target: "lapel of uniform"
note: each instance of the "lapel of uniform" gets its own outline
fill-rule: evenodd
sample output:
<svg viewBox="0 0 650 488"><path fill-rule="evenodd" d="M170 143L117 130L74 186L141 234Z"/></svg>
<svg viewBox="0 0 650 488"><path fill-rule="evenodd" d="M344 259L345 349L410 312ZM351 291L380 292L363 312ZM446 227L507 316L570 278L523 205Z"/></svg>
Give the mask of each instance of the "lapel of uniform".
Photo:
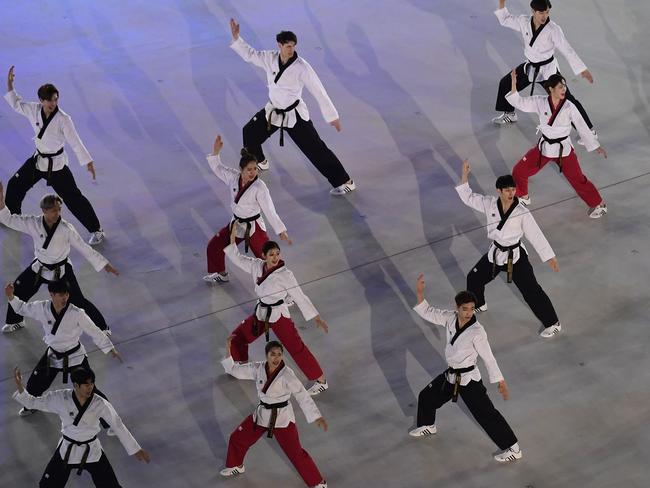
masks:
<svg viewBox="0 0 650 488"><path fill-rule="evenodd" d="M549 94L548 101L549 105L551 109L551 116L548 121L547 125L552 126L556 119L564 104L567 98L561 99L556 108L553 105L551 96Z"/></svg>
<svg viewBox="0 0 650 488"><path fill-rule="evenodd" d="M535 30L534 25L533 16L531 16L531 26L532 36L528 46L532 47L534 43L542 31L550 22L550 16L547 20L546 23L542 24L539 28L540 29Z"/></svg>
<svg viewBox="0 0 650 488"><path fill-rule="evenodd" d="M294 55L284 64L282 64L280 54L278 54L278 60L279 70L274 79L274 83L277 84L277 83L284 72L288 67L296 61L298 57L297 52L294 51Z"/></svg>
<svg viewBox="0 0 650 488"><path fill-rule="evenodd" d="M262 275L258 278L257 283L258 286L262 284L274 271L276 271L284 266L285 264L283 260L278 261L278 265L272 268L268 269L266 269L266 265L264 265L264 270Z"/></svg>
<svg viewBox="0 0 650 488"><path fill-rule="evenodd" d="M506 222L513 212L517 206L519 202L517 197L514 197L513 202L507 212L504 213L502 205L500 198L497 199L497 205L499 213L501 220L497 226L497 230L501 231Z"/></svg>
<svg viewBox="0 0 650 488"><path fill-rule="evenodd" d="M42 221L46 234L46 238L42 246L43 249L47 249L61 221L61 217L53 224L50 229L46 224L45 218L43 216Z"/></svg>
<svg viewBox="0 0 650 488"><path fill-rule="evenodd" d="M257 181L258 177L257 175L252 181L251 181L242 187L242 182L241 175L238 180L238 191L233 202L238 203L241 198L246 191Z"/></svg>
<svg viewBox="0 0 650 488"><path fill-rule="evenodd" d="M265 370L267 379L262 389L262 393L266 393L269 388L274 381L279 375L285 366L284 362L282 361L273 373L269 374L268 362L265 363Z"/></svg>
<svg viewBox="0 0 650 488"><path fill-rule="evenodd" d="M91 404L94 398L94 391L90 397L83 406L79 403L73 389L72 396L75 405L78 410L78 412L73 421L73 425L77 426L81 420L81 419Z"/></svg>
<svg viewBox="0 0 650 488"><path fill-rule="evenodd" d="M53 316L55 320L51 330L51 335L56 335L57 332L63 318L67 311L69 306L69 301L61 311L58 315L52 303L50 305L50 309Z"/></svg>
<svg viewBox="0 0 650 488"><path fill-rule="evenodd" d="M42 120L43 121L42 126L37 136L38 139L42 139L43 136L48 126L59 110L58 105L50 115L49 117L46 117L45 113L43 108L41 108L41 113L40 113Z"/></svg>
<svg viewBox="0 0 650 488"><path fill-rule="evenodd" d="M453 346L458 337L472 325L477 321L475 316L473 316L467 324L462 328L459 327L458 318L458 316L456 316L455 325L455 329L456 331L449 344Z"/></svg>

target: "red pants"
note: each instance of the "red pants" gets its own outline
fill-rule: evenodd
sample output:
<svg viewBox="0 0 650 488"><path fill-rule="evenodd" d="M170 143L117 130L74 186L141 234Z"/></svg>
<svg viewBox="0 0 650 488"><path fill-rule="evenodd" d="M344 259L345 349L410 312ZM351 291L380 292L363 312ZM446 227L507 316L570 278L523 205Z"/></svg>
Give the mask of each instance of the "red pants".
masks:
<svg viewBox="0 0 650 488"><path fill-rule="evenodd" d="M562 173L574 189L578 195L590 208L595 207L600 204L603 200L595 186L582 172L574 149L570 154L562 158ZM539 147L535 146L527 152L525 156L514 166L512 173L517 186L516 193L517 196L523 196L528 195L528 178L539 172L548 162L557 160L557 158L549 158L541 155L541 164Z"/></svg>
<svg viewBox="0 0 650 488"><path fill-rule="evenodd" d="M273 330L279 340L298 366L309 380L315 380L322 376L323 372L318 362L309 349L302 340L291 319L281 316L279 320L269 324L269 328ZM260 335L264 334L262 322L258 328L257 334L254 334L253 327L255 316L251 315L246 319L233 331L232 335L234 336L231 344L231 354L234 361L248 361L248 345L257 339Z"/></svg>
<svg viewBox="0 0 650 488"><path fill-rule="evenodd" d="M295 425L292 421L286 428L274 428L274 436L280 446L307 485L311 487L315 486L321 482L323 478L311 457L301 446L299 436ZM248 449L266 432L266 428L254 424L252 415L249 415L232 433L229 439L226 463L226 467L234 467L242 465Z"/></svg>
<svg viewBox="0 0 650 488"><path fill-rule="evenodd" d="M230 244L230 224L220 230L209 242L207 248L207 261L208 273L212 273L216 272L223 273L225 270L225 259L224 248ZM250 248L255 256L262 259L262 247L269 239L267 233L256 225L255 229L250 238ZM237 244L241 243L244 239L236 238Z"/></svg>

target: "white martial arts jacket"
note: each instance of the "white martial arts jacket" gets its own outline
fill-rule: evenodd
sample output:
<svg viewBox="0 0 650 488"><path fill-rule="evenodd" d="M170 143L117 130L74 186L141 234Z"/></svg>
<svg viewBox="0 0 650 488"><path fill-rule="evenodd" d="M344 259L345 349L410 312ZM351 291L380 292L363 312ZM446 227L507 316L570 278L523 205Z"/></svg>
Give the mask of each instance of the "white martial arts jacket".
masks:
<svg viewBox="0 0 650 488"><path fill-rule="evenodd" d="M552 144L545 142L543 138L538 141L543 155L552 158L557 158L560 154L560 144L562 149L562 156L568 156L573 148L570 136L573 122L580 137L580 141L588 151L592 151L600 147L597 135L589 128L575 105L569 100L565 99L551 126L549 122L554 113L551 105L551 100L549 96L537 96L523 97L516 92L511 92L506 95L506 100L516 108L524 112L535 113L539 116L540 123L537 127L537 132L549 139L557 139L567 137L558 144Z"/></svg>
<svg viewBox="0 0 650 488"><path fill-rule="evenodd" d="M221 363L227 373L239 379L255 380L259 399L266 404L275 404L289 401L288 405L277 409L276 429L287 427L291 422L295 423L295 417L290 398L292 393L310 424L322 416L316 404L290 367L284 365L272 381L265 392L262 391L267 383L266 361L241 363L235 363L231 356L223 359ZM254 423L267 428L272 410L258 406L254 415Z"/></svg>
<svg viewBox="0 0 650 488"><path fill-rule="evenodd" d="M99 419L103 418L111 427L130 456L142 449L138 443L123 423L110 402L96 394L91 397L90 402L85 404L86 409L77 425L73 425L75 418L82 409L74 394L72 389L63 389L49 392L39 397L32 396L25 390L21 393L15 392L13 397L26 408L58 414L62 422L61 433L65 436L80 442L86 441L97 435L100 431L100 424ZM99 461L102 451L102 447L98 438L90 443L90 451L86 462L90 463ZM72 445L68 464L79 464L86 448L85 446ZM63 460L70 442L61 437L59 452Z"/></svg>
<svg viewBox="0 0 650 488"><path fill-rule="evenodd" d="M270 323L276 322L281 316L290 318L289 308L287 304L288 298L292 299L299 308L307 322L318 315L318 313L311 301L302 291L293 273L283 265L272 272L259 284L260 279L264 273L265 260L241 255L235 245L231 244L224 249L225 253L235 265L252 276L255 287L255 293L262 303L271 304L284 299L284 304L273 307L269 320ZM262 307L257 307L257 319L265 321L266 310Z"/></svg>
<svg viewBox="0 0 650 488"><path fill-rule="evenodd" d="M468 182L455 187L463 203L475 210L485 214L487 218L487 234L489 239L497 242L504 247L515 245L524 237L532 244L544 263L555 256L553 250L530 212L523 204L519 203L510 215L501 230L496 229L502 219L498 205L498 197L481 195L472 192ZM496 248L496 265L506 265L508 252ZM487 253L489 262L493 262L495 246L493 241ZM520 256L520 251L518 247L513 253L513 263L517 262ZM522 242L521 247L528 252Z"/></svg>
<svg viewBox="0 0 650 488"><path fill-rule="evenodd" d="M235 216L246 219L254 216L263 212L278 235L286 231L286 227L277 214L267 186L264 181L258 178L244 191L238 202L234 202L239 191L240 171L223 165L219 155L208 155L207 160L215 175L229 187L232 211ZM262 230L267 231L264 220L261 216L252 223L250 235L253 234L258 225ZM246 225L238 222L238 237L244 238Z"/></svg>
<svg viewBox="0 0 650 488"><path fill-rule="evenodd" d="M71 118L68 114L59 109L48 125L41 139L37 137L44 123L42 116L42 105L38 102L25 102L14 89L5 94L4 98L15 111L25 116L29 121L35 133L33 140L37 150L44 154L52 154L64 147L64 143L68 142L76 155L80 165L86 165L93 160L77 133ZM52 158L54 171L62 169L68 162L68 156L64 150L63 153ZM37 170L45 172L48 168L48 158L37 157Z"/></svg>
<svg viewBox="0 0 650 488"><path fill-rule="evenodd" d="M504 379L491 350L485 330L481 324L473 318L474 322L465 326L459 333L456 328L457 320L457 312L439 309L429 305L424 299L420 304L416 305L413 309L421 317L428 322L445 327L446 331L447 344L445 348L445 359L451 368L458 369L475 366L479 355L482 359L488 372L490 383L498 383ZM476 366L472 371L461 373L461 385L466 385L473 380L478 382L481 378L480 370ZM455 374L447 374L447 382L455 383ZM452 340L458 332L457 338L452 345Z"/></svg>
<svg viewBox="0 0 650 488"><path fill-rule="evenodd" d="M525 56L529 62L538 63L544 61L554 56L556 47L563 54L569 63L573 72L577 75L586 70L586 66L568 42L561 28L549 18L542 27L532 46L530 44L533 37L532 15L522 15L514 16L510 14L507 7L494 12L502 26L510 28L521 33L523 38ZM540 67L539 73L536 82L544 81L559 71L557 60L553 61ZM534 68L527 66L527 73L529 80L533 81Z"/></svg>
<svg viewBox="0 0 650 488"><path fill-rule="evenodd" d="M53 310L52 302L49 300L26 303L16 296L9 302L16 313L35 319L41 323L45 334L43 340L50 348L60 353L66 352L80 344L81 348L69 356L69 367L81 364L86 355L86 351L79 338L84 332L89 335L97 346L107 355L114 347L106 334L93 323L84 310L68 302L65 312L58 326L55 331L56 319ZM63 361L50 354L49 361L50 368L63 368Z"/></svg>
<svg viewBox="0 0 650 488"><path fill-rule="evenodd" d="M17 231L25 233L32 237L34 244L34 251L36 260L32 263L31 267L34 272L38 273L42 263L52 265L66 261L71 262L68 258L72 246L76 248L88 261L96 271L101 271L109 261L96 251L82 239L72 224L62 219L60 221L47 248L42 248L47 238L47 231L44 223L43 216L23 215L12 215L6 206L0 212L0 222ZM54 279L55 271L42 267L41 276L48 281ZM60 276L64 276L64 266L60 266Z"/></svg>
<svg viewBox="0 0 650 488"><path fill-rule="evenodd" d="M295 109L304 121L310 120L308 109L302 98L302 91L304 86L315 97L325 121L329 123L339 118L339 114L333 104L319 78L309 63L302 58L298 56L296 60L287 67L276 82L275 80L280 71L280 58L279 51L273 50L258 51L250 46L239 36L237 40L231 42L230 47L246 61L265 70L269 92L269 103L265 106L267 120L269 114L273 108L284 109L293 104L296 100L301 100ZM283 126L291 128L297 121L294 110L287 112ZM273 113L271 120L272 124L279 127L282 120L281 114Z"/></svg>

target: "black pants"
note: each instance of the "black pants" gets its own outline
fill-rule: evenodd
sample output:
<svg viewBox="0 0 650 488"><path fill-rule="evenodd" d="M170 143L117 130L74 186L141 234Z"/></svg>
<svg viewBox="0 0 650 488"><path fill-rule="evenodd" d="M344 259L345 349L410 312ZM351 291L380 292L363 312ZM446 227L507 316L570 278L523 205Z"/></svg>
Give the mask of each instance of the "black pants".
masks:
<svg viewBox="0 0 650 488"><path fill-rule="evenodd" d="M496 104L496 110L503 112L514 112L515 108L506 100L506 96L511 90L511 75L509 72L500 80ZM516 68L517 78L517 91L520 92L531 84L527 75L524 71L524 65L527 63L523 63ZM566 99L572 102L580 112L583 118L590 129L593 129L593 125L581 103L572 95L567 86L566 95ZM541 80L535 82L541 84ZM530 69L535 69L531 67Z"/></svg>
<svg viewBox="0 0 650 488"><path fill-rule="evenodd" d="M482 382L473 380L464 386L459 386L459 394L472 415L496 445L502 450L509 448L518 441L509 425L499 411L493 405ZM452 399L453 385L446 380L446 376L444 373L438 376L419 393L418 401L417 426L431 425L435 424L436 410Z"/></svg>
<svg viewBox="0 0 650 488"><path fill-rule="evenodd" d="M61 457L58 448L57 449L49 462L39 483L39 488L61 488L65 486L72 470L77 469L76 465L70 465L65 463ZM104 452L96 463L86 463L84 469L89 472L96 487L101 488L121 488L113 469Z"/></svg>
<svg viewBox="0 0 650 488"><path fill-rule="evenodd" d="M101 312L96 308L94 304L85 298L81 291L72 267L69 263L65 263L65 272L62 278L68 282L70 290L70 295L69 302L83 309L93 322L102 330L107 330L108 326ZM37 274L32 270L30 264L18 277L14 282L14 295L26 302L39 290L41 285L50 281L42 278L37 278ZM7 308L6 323L13 324L23 321L23 317L15 312L9 304Z"/></svg>
<svg viewBox="0 0 650 488"><path fill-rule="evenodd" d="M512 279L534 314L546 328L558 323L558 317L548 296L537 282L526 252L520 247L520 257L514 265ZM479 261L467 275L467 290L475 294L477 301L476 308L485 304L485 285L490 282L502 271L506 271L506 266L496 266L496 272L493 277L493 264L489 262L487 253Z"/></svg>
<svg viewBox="0 0 650 488"><path fill-rule="evenodd" d="M97 216L91 204L78 188L73 175L67 165L61 169L52 173L48 183L63 200L71 212L90 233L100 230L100 224ZM5 203L12 214L20 214L22 202L27 192L41 179L45 179L48 173L36 170L36 161L34 157L30 157L7 183Z"/></svg>
<svg viewBox="0 0 650 488"><path fill-rule="evenodd" d="M321 139L311 121L303 121L296 111L297 122L293 127L284 129L298 147L314 166L329 182L334 188L347 182L350 178L340 161ZM243 127L243 144L259 161L263 161L265 157L261 145L280 127L272 126L270 132L267 127L267 119L263 108Z"/></svg>

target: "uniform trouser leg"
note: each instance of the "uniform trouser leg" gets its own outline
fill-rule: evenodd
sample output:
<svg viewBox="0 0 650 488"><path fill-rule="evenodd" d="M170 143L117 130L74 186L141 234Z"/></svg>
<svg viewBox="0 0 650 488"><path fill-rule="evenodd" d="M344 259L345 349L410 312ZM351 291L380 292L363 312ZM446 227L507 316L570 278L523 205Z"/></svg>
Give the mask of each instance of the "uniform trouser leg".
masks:
<svg viewBox="0 0 650 488"><path fill-rule="evenodd" d="M264 333L263 327L258 327L257 333L254 333L253 328L255 319L255 315L253 314L240 323L239 325L232 333L233 338L231 344L231 354L234 361L248 361L248 345L257 339L261 335Z"/></svg>
<svg viewBox="0 0 650 488"><path fill-rule="evenodd" d="M30 264L14 281L14 295L27 303L32 296L38 291L43 282L32 269ZM8 304L7 306L6 323L11 324L19 323L23 320L23 316L18 314L13 310L12 306Z"/></svg>
<svg viewBox="0 0 650 488"><path fill-rule="evenodd" d="M67 463L64 462L59 453L58 446L45 469L45 470L39 483L39 488L63 488L67 482L71 471L72 470Z"/></svg>
<svg viewBox="0 0 650 488"><path fill-rule="evenodd" d="M568 87L566 88L565 98L572 102L576 107L582 116L589 129L593 129L593 125L584 108L580 101L578 101L575 97L570 91Z"/></svg>
<svg viewBox="0 0 650 488"><path fill-rule="evenodd" d="M66 164L62 169L52 172L49 182L54 190L63 200L71 212L90 233L95 232L100 230L100 223L96 214L88 199L82 194L76 183L73 175L68 166Z"/></svg>
<svg viewBox="0 0 650 488"><path fill-rule="evenodd" d="M326 178L333 187L339 186L347 182L350 178L344 167L336 156L321 139L314 126L311 120L304 122L296 112L297 119L296 124L291 128L285 129L298 147L305 155L318 171Z"/></svg>
<svg viewBox="0 0 650 488"><path fill-rule="evenodd" d="M44 174L36 169L36 162L34 158L30 157L9 180L7 183L5 198L5 203L7 207L12 214L20 214L22 202L27 192L42 178Z"/></svg>
<svg viewBox="0 0 650 488"><path fill-rule="evenodd" d="M310 455L305 451L301 445L298 432L295 423L291 422L286 428L278 428L274 429L274 435L278 443L293 465L307 486L312 487L320 483L324 479Z"/></svg>
<svg viewBox="0 0 650 488"><path fill-rule="evenodd" d="M558 318L550 299L538 283L535 276L526 252L520 249L520 257L513 266L513 281L521 293L524 299L531 309L534 314L545 327L549 327L558 322Z"/></svg>
<svg viewBox="0 0 650 488"><path fill-rule="evenodd" d="M538 147L534 146L519 160L513 168L512 174L516 184L516 196L525 196L529 194L528 183L528 179L539 172L550 160L549 158L542 156Z"/></svg>
<svg viewBox="0 0 650 488"><path fill-rule="evenodd" d="M209 241L206 252L207 256L208 273L212 273L217 272L222 273L226 270L225 263L225 257L224 250L230 243L230 224L223 228ZM262 259L262 248L265 242L269 240L268 235L261 229L257 227L250 237L250 249L256 257ZM236 244L242 243L243 239L236 238Z"/></svg>
<svg viewBox="0 0 650 488"><path fill-rule="evenodd" d="M104 317L94 304L83 295L80 288L72 267L70 263L65 263L65 273L62 279L66 280L68 282L70 290L70 296L69 301L73 304L83 309L90 318L100 329L105 331L109 328Z"/></svg>
<svg viewBox="0 0 650 488"><path fill-rule="evenodd" d="M51 385L54 380L61 370L57 368L48 368L48 350L47 350L34 368L27 382L26 389L29 394L37 397L42 395Z"/></svg>
<svg viewBox="0 0 650 488"><path fill-rule="evenodd" d="M242 465L246 454L250 447L257 442L262 435L266 432L266 428L258 426L254 424L252 415L249 415L231 434L229 440L226 461L226 467L236 467Z"/></svg>
<svg viewBox="0 0 650 488"><path fill-rule="evenodd" d="M448 382L444 373L432 380L425 388L420 391L418 398L417 423L417 427L435 424L436 414L436 410L441 407L452 398L453 386Z"/></svg>
<svg viewBox="0 0 650 488"><path fill-rule="evenodd" d="M277 321L270 326L286 350L298 366L308 379L313 381L323 376L323 372L318 362L308 347L303 341L294 325L293 321L289 318L281 316Z"/></svg>
<svg viewBox="0 0 650 488"><path fill-rule="evenodd" d="M475 308L482 307L485 303L485 285L490 282L495 278L499 271L498 266L495 273L494 271L493 264L489 262L487 253L477 263L468 274L467 277L467 290L471 292L475 295L476 299Z"/></svg>
<svg viewBox="0 0 650 488"><path fill-rule="evenodd" d="M266 159L261 145L279 128L272 125L269 131L264 108L252 117L250 121L243 127L243 144L245 148L257 158L259 162L260 162Z"/></svg>
<svg viewBox="0 0 650 488"><path fill-rule="evenodd" d="M590 208L595 207L603 201L602 197L595 186L582 172L576 153L573 149L568 156L562 158L562 173L574 189L578 195L586 204Z"/></svg>
<svg viewBox="0 0 650 488"><path fill-rule="evenodd" d="M87 463L85 466L85 470L87 470L91 476L94 483L97 488L121 488L114 471L109 461L104 452L103 451L100 459L94 463Z"/></svg>
<svg viewBox="0 0 650 488"><path fill-rule="evenodd" d="M265 231L258 227L257 226L253 233L250 237L250 250L253 254L255 256L260 259L263 259L263 255L262 250L264 244L269 241L268 235Z"/></svg>
<svg viewBox="0 0 650 488"><path fill-rule="evenodd" d="M506 96L511 90L511 74L509 71L500 81L498 91L495 110L502 112L514 112L515 108L506 100ZM530 85L528 77L524 71L525 62L516 67L517 79L517 92L521 91Z"/></svg>
<svg viewBox="0 0 650 488"><path fill-rule="evenodd" d="M503 451L516 443L517 439L509 425L501 414L494 406L487 394L486 389L481 381L476 381L472 380L467 385L459 387L459 394L467 406L472 415L485 431L493 442Z"/></svg>

